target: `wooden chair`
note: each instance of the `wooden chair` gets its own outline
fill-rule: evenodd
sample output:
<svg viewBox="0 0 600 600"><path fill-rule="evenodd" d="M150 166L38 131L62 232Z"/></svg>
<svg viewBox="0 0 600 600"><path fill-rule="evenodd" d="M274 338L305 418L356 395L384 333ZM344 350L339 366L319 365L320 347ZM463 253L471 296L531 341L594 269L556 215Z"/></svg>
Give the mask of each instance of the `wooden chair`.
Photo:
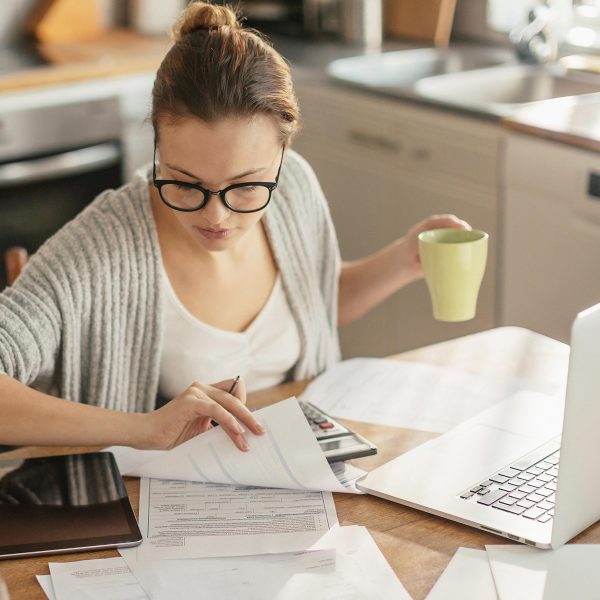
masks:
<svg viewBox="0 0 600 600"><path fill-rule="evenodd" d="M5 252L4 256L7 278L7 285L12 285L12 284L20 274L28 259L28 253L26 249L22 247L15 247L10 248Z"/></svg>

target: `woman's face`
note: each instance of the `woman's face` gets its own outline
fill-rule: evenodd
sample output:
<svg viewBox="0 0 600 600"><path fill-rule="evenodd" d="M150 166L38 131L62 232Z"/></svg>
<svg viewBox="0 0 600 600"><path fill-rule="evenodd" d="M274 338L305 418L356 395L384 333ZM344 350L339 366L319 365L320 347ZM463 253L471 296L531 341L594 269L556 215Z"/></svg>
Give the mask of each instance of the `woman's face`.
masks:
<svg viewBox="0 0 600 600"><path fill-rule="evenodd" d="M218 191L234 183L253 182L274 182L276 177L281 158L282 148L274 120L266 115L258 115L250 119L229 118L212 125L193 117L172 122L165 120L159 124L158 148L159 154L157 178L175 180L198 184L211 191ZM183 212L172 209L159 201L161 213L202 247L211 252L230 249L261 220L265 210L247 214L233 212L226 207L218 196L213 195L202 209L192 212Z"/></svg>

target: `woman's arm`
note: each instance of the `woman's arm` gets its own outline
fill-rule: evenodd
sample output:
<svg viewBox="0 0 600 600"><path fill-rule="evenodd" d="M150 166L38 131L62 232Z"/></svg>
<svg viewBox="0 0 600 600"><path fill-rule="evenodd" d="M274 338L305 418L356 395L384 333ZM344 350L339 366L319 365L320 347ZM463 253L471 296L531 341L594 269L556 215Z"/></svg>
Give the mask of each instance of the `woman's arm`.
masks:
<svg viewBox="0 0 600 600"><path fill-rule="evenodd" d="M434 215L418 223L409 230L405 236L395 241L373 255L353 261L342 263L339 286L338 325L342 326L361 317L401 288L423 276L418 251L418 234L429 229L453 227L467 229L471 228L469 224L453 215Z"/></svg>
<svg viewBox="0 0 600 600"><path fill-rule="evenodd" d="M258 435L265 432L245 405L245 389L241 379L235 391L235 396L228 393L231 380L212 385L194 383L181 394L160 409L147 413L126 413L78 403L53 397L34 390L6 375L0 375L0 443L10 445L100 446L123 445L143 449L169 449L210 428L210 419L217 420L239 448L244 451L248 449L242 424Z"/></svg>

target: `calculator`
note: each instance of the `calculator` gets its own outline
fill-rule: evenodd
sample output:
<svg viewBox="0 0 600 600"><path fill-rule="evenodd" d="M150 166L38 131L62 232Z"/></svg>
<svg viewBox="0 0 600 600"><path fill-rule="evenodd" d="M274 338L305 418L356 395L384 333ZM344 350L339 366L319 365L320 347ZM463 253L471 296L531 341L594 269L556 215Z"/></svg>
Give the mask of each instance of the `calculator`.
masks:
<svg viewBox="0 0 600 600"><path fill-rule="evenodd" d="M328 462L333 463L376 454L378 450L376 446L361 436L336 421L320 409L311 403L303 401L298 402Z"/></svg>

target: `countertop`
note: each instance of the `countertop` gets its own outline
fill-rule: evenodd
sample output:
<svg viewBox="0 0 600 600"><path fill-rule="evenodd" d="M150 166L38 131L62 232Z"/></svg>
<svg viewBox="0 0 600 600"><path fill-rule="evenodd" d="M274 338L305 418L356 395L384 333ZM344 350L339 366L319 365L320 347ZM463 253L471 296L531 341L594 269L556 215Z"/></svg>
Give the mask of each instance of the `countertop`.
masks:
<svg viewBox="0 0 600 600"><path fill-rule="evenodd" d="M167 36L144 36L125 29L110 30L99 38L84 42L40 45L37 50L50 64L0 76L0 93L15 92L22 90L32 91L36 89L68 83L98 80L111 77L154 73L171 43ZM581 97L560 98L533 103L515 111L513 115L500 121L508 129L591 150L600 153L600 94L589 94ZM291 64L295 77L309 76L315 80L328 80L325 70L327 63L339 58L363 55L369 52L360 46L348 44L332 39L311 39L274 34L269 36L274 46ZM381 51L389 51L422 47L412 43L396 41L385 41ZM429 104L425 99L407 98L425 105Z"/></svg>
<svg viewBox="0 0 600 600"><path fill-rule="evenodd" d="M533 103L517 110L511 117L504 119L503 125L512 130L596 152L600 152L600 93L575 97L557 98L540 102Z"/></svg>
<svg viewBox="0 0 600 600"><path fill-rule="evenodd" d="M93 40L58 44L41 44L36 47L41 56L49 64L0 75L0 92L10 92L27 89L41 88L45 86L100 79L106 77L155 71L170 45L170 40L166 37L143 36L125 29L114 29Z"/></svg>

